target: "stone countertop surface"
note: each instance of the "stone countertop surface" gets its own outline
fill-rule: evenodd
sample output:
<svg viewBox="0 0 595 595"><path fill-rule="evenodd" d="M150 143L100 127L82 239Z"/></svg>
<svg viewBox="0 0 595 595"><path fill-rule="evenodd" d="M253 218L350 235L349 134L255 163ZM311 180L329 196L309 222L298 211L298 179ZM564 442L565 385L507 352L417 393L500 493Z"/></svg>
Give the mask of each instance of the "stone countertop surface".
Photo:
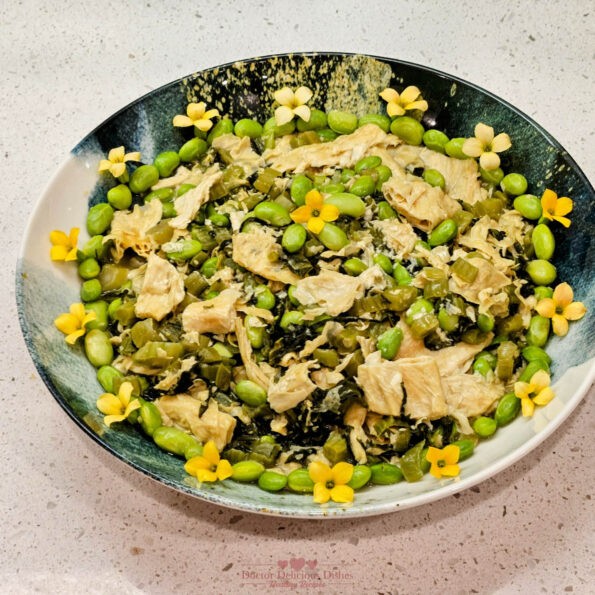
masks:
<svg viewBox="0 0 595 595"><path fill-rule="evenodd" d="M314 592L333 593L594 593L594 492L593 389L556 433L514 466L471 489L435 503L381 517L325 522L263 517L213 506L173 491L133 471L92 442L63 414L36 372L21 337L14 298L14 269L27 219L52 174L71 148L87 133L115 111L146 92L193 71L242 58L291 51L352 51L393 57L446 71L490 90L531 116L563 144L591 180L595 180L594 94L595 8L586 0L540 2L503 0L390 2L314 1L174 2L170 1L90 2L24 0L3 3L0 12L0 162L2 166L2 309L2 347L0 441L1 486L0 593L264 593ZM306 571L315 565L322 580L313 584ZM295 572L294 579L277 578L282 570Z"/></svg>

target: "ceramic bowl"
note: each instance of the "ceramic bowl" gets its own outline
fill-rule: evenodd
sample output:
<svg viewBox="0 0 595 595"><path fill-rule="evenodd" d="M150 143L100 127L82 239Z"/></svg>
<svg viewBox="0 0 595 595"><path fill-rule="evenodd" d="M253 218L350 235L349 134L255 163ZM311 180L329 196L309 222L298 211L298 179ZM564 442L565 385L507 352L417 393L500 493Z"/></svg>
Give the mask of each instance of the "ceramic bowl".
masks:
<svg viewBox="0 0 595 595"><path fill-rule="evenodd" d="M474 85L435 70L397 60L357 55L333 54L291 54L240 61L193 74L162 87L129 104L90 133L73 150L55 174L33 212L23 241L16 281L19 316L25 340L36 367L52 395L81 430L128 465L177 490L225 506L255 512L298 517L350 517L385 513L433 501L474 485L504 469L532 450L558 427L582 399L595 377L595 333L591 316L595 309L595 282L592 240L595 220L594 189L573 160L554 138L519 110ZM226 482L198 487L184 472L182 461L161 451L139 431L124 424L107 430L94 404L102 390L80 347L69 348L53 324L54 317L80 298L75 267L49 261L49 232L54 229L83 228L87 208L104 198L106 190L96 172L99 160L112 148L124 144L127 150L138 150L149 162L161 151L181 146L183 133L170 125L173 116L184 112L188 101L200 99L235 120L249 116L264 121L270 114L273 92L282 86L308 85L315 92L311 105L322 108L350 110L360 115L383 108L377 93L388 86L399 88L417 84L430 106L423 123L445 131L450 136L471 136L475 123L482 121L509 133L514 143L504 159L505 170L524 172L534 194L540 195L546 183L560 195L569 195L575 200L570 231L559 235L555 262L561 279L570 281L578 298L585 302L590 312L581 323L574 323L565 340L553 339L547 349L554 361L555 399L529 419L519 418L479 445L473 457L463 462L459 478L439 481L428 475L421 482L371 487L359 491L352 506L314 504L309 495L270 494L253 485Z"/></svg>

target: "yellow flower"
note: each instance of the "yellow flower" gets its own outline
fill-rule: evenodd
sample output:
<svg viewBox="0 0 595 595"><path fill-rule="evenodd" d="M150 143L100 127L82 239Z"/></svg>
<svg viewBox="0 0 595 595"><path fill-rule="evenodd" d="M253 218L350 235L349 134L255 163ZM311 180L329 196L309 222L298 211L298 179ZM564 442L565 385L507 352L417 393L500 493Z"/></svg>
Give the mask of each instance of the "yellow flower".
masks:
<svg viewBox="0 0 595 595"><path fill-rule="evenodd" d="M456 445L452 444L440 449L430 446L426 455L426 460L431 463L430 472L433 476L439 479L443 477L453 477L459 475L460 469L458 462L460 454L460 448Z"/></svg>
<svg viewBox="0 0 595 595"><path fill-rule="evenodd" d="M102 159L99 164L98 171L101 172L108 171L116 178L118 178L126 173L127 169L125 163L129 161L140 161L141 156L140 152L135 152L125 153L124 146L120 146L109 151L107 159Z"/></svg>
<svg viewBox="0 0 595 595"><path fill-rule="evenodd" d="M281 126L291 121L296 115L306 122L310 120L310 109L306 104L311 98L313 94L311 90L305 86L301 86L294 93L289 87L285 87L275 92L274 95L275 100L280 104L275 111L275 119L277 126Z"/></svg>
<svg viewBox="0 0 595 595"><path fill-rule="evenodd" d="M553 332L559 336L565 336L568 332L569 327L568 320L573 321L581 319L586 314L586 306L581 302L573 302L574 294L570 285L564 282L560 284L555 288L552 298L544 298L539 301L536 306L536 310L541 316L552 319Z"/></svg>
<svg viewBox="0 0 595 595"><path fill-rule="evenodd" d="M120 386L117 396L111 393L104 393L98 399L96 404L99 411L105 414L104 423L109 427L111 424L125 420L134 411L141 407L138 398L131 399L133 387L132 383L128 382L123 382Z"/></svg>
<svg viewBox="0 0 595 595"><path fill-rule="evenodd" d="M77 247L79 232L79 228L71 228L69 235L62 231L56 230L50 232L50 241L52 245L50 253L51 259L54 261L72 261L77 259Z"/></svg>
<svg viewBox="0 0 595 595"><path fill-rule="evenodd" d="M526 417L530 417L534 414L535 405L543 406L547 404L554 398L555 394L550 386L550 375L544 370L538 370L531 378L529 383L520 381L515 383L514 388L514 393L521 401L522 414Z"/></svg>
<svg viewBox="0 0 595 595"><path fill-rule="evenodd" d="M573 210L573 201L568 197L562 197L558 198L556 193L546 188L541 198L542 212L542 216L550 220L556 220L564 226L568 228L572 222L564 216L568 214Z"/></svg>
<svg viewBox="0 0 595 595"><path fill-rule="evenodd" d="M199 130L203 132L210 130L213 125L212 118L219 116L219 113L217 109L206 110L206 106L205 102L200 102L198 103L190 103L187 107L187 115L176 115L173 120L173 125L177 127L185 127L194 126Z"/></svg>
<svg viewBox="0 0 595 595"><path fill-rule="evenodd" d="M428 103L421 97L421 93L417 86L408 86L399 94L395 89L389 88L385 89L378 95L387 102L387 114L392 117L404 115L408 111L415 110L426 111L428 108Z"/></svg>
<svg viewBox="0 0 595 595"><path fill-rule="evenodd" d="M70 312L61 314L54 320L55 327L66 335L65 341L71 345L75 344L78 338L83 336L86 332L86 324L96 319L96 313L93 311L86 312L83 303L73 303L70 307Z"/></svg>
<svg viewBox="0 0 595 595"><path fill-rule="evenodd" d="M354 490L350 486L346 485L351 479L353 474L353 465L345 462L340 462L336 464L331 468L325 463L319 461L315 461L309 464L308 469L309 475L314 483L313 499L316 503L323 504L331 500L338 503L345 503L352 502L354 497Z"/></svg>
<svg viewBox="0 0 595 595"><path fill-rule="evenodd" d="M498 168L500 164L500 157L496 154L511 148L511 140L507 133L501 133L495 136L493 128L482 123L478 123L475 128L475 137L466 139L462 147L462 152L471 157L479 158L480 166L485 170L493 170Z"/></svg>
<svg viewBox="0 0 595 595"><path fill-rule="evenodd" d="M325 204L322 196L319 191L313 189L308 192L305 197L305 204L292 211L290 215L293 221L297 223L306 223L308 230L315 234L319 234L322 230L326 222L335 221L339 216L339 210L335 205Z"/></svg>
<svg viewBox="0 0 595 595"><path fill-rule="evenodd" d="M232 474L232 468L230 462L225 459L220 459L220 455L214 442L210 440L203 446L203 454L192 458L187 461L184 467L187 473L195 477L201 482L212 482L229 478Z"/></svg>

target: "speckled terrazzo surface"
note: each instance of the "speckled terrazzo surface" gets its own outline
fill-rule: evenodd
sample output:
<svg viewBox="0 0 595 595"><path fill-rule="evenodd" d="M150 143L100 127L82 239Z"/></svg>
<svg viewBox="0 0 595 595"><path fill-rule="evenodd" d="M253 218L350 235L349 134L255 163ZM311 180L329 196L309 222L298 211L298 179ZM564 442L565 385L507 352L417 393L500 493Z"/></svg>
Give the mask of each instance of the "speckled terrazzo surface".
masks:
<svg viewBox="0 0 595 595"><path fill-rule="evenodd" d="M509 101L534 118L562 143L593 182L595 175L592 98L595 86L587 66L594 58L593 10L588 2L552 2L535 9L532 2L451 2L448 14L436 15L435 2L380 2L364 8L360 2L292 3L197 3L173 10L160 3L61 3L59 11L39 2L14 3L0 9L0 84L5 98L0 113L0 156L4 177L2 236L6 265L2 270L2 343L0 453L3 475L0 499L0 591L14 593L225 593L229 592L422 593L591 593L594 580L593 442L583 438L593 433L593 390L555 435L512 468L470 490L437 503L383 517L326 523L259 517L213 506L176 493L130 470L91 442L62 412L37 375L20 336L13 290L14 266L26 220L45 184L70 149L89 131L116 110L147 91L196 70L255 55L304 50L352 51L389 56L432 66L474 82Z"/></svg>

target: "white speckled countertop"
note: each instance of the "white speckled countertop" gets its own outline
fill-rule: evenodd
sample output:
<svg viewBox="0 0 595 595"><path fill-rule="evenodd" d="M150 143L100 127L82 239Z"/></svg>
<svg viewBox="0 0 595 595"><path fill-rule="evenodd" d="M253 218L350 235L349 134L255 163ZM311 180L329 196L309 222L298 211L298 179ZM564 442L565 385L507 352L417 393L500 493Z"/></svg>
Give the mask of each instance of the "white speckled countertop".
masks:
<svg viewBox="0 0 595 595"><path fill-rule="evenodd" d="M0 162L2 166L2 247L5 265L0 272L3 362L0 377L0 462L1 468L0 593L205 593L250 592L403 593L594 593L594 492L593 390L557 432L522 461L475 488L436 503L382 517L333 522L296 521L255 516L210 505L173 492L124 466L87 438L62 412L37 374L20 335L13 290L16 258L27 218L53 171L79 139L113 112L144 93L195 70L244 57L299 50L353 51L389 56L434 67L476 83L510 101L541 124L565 146L591 180L595 180L594 85L595 9L588 0L404 2L299 1L191 2L155 1L89 2L27 0L3 3L0 9ZM275 574L284 562L293 560L294 568L314 559L323 579L314 587L255 579L253 573Z"/></svg>

